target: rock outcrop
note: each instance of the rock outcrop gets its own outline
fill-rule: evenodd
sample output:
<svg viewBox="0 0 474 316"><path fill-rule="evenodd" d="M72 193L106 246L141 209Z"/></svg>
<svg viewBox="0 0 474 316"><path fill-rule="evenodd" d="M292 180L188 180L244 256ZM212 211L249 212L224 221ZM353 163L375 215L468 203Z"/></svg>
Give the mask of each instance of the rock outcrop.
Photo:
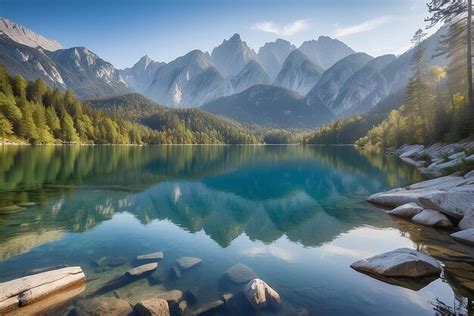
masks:
<svg viewBox="0 0 474 316"><path fill-rule="evenodd" d="M85 281L85 274L79 266L74 266L40 273L5 282L0 284L0 314L30 305L48 298L49 299L53 296L58 295L75 287L80 287L84 285ZM36 312L42 312L40 307Z"/></svg>
<svg viewBox="0 0 474 316"><path fill-rule="evenodd" d="M350 267L356 270L386 277L396 277L419 278L427 277L436 275L437 277L441 272L441 266L436 260L431 257L414 250L406 248L401 248L389 252L378 255L353 263Z"/></svg>

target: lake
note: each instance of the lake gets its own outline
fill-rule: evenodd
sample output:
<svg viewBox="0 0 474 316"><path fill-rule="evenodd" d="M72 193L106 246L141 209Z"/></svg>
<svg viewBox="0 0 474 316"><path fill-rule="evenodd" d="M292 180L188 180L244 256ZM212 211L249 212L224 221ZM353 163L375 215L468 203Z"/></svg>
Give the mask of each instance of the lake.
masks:
<svg viewBox="0 0 474 316"><path fill-rule="evenodd" d="M437 311L465 312L473 297L474 277L473 258L464 254L469 251L450 239L447 232L418 226L386 215L382 210L365 202L365 198L373 193L419 181L421 177L416 169L387 154L362 152L351 147L286 146L46 146L1 146L0 151L0 207L35 202L34 206L0 213L0 282L22 276L35 269L64 264L81 266L87 276L86 295L120 297L133 303L168 290L198 288L198 305L217 299L225 292L238 292L239 287L222 280L223 272L237 263L246 264L282 296L282 309L276 314L291 315L308 313L312 315L433 315ZM422 250L440 259L445 266L443 277L429 284L400 286L388 284L352 270L349 265L355 261L400 247L407 247ZM137 264L136 256L157 251L165 252L158 269L165 275L164 284L147 277L111 288L103 286ZM179 280L166 277L177 257L192 256L202 259L202 264L183 273ZM91 262L105 256L109 258L126 258L126 263L115 268L97 269ZM219 312L231 315L243 314L241 309Z"/></svg>

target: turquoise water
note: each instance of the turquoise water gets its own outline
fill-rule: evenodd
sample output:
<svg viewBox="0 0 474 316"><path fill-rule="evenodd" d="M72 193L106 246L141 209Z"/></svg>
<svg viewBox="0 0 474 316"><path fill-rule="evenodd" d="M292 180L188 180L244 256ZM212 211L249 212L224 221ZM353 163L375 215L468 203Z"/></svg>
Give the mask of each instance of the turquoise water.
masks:
<svg viewBox="0 0 474 316"><path fill-rule="evenodd" d="M132 303L168 290L199 287L198 305L217 299L226 291L238 292L239 288L222 282L222 274L235 263L245 263L282 295L283 304L279 315L291 315L304 311L312 315L433 315L436 308L460 310L474 297L469 287L473 280L471 261L459 259L456 251L446 247L447 233L426 229L392 218L364 201L369 194L415 182L421 178L415 169L398 161L395 157L381 153L364 153L350 147L284 146L173 146L139 147L116 146L80 147L55 146L37 147L0 147L0 207L34 201L37 205L20 210L0 213L0 282L24 275L34 269L64 264L82 266L88 279L85 296L118 296ZM441 260L454 271L418 290L387 284L353 270L348 266L354 261L400 247L423 249ZM148 277L104 291L103 285L137 264L135 256L161 250L166 254L159 267L165 275L180 256L195 256L204 260L199 266L183 273L180 279L157 284ZM96 271L90 262L104 256L126 258L128 263L108 271ZM237 315L243 312L235 310L220 313ZM455 271L464 271L461 278Z"/></svg>

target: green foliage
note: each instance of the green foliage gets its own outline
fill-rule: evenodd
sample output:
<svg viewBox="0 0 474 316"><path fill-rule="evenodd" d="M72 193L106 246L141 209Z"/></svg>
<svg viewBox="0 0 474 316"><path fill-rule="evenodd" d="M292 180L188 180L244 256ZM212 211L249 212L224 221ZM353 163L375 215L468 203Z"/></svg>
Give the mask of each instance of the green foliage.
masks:
<svg viewBox="0 0 474 316"><path fill-rule="evenodd" d="M145 126L114 117L103 112L94 110L83 104L68 90L64 95L57 90L52 90L40 79L28 82L20 76L10 77L0 64L0 136L3 142L10 139L27 141L33 143L57 143L61 142L88 143L131 143L135 144L150 143L161 143L161 134Z"/></svg>
<svg viewBox="0 0 474 316"><path fill-rule="evenodd" d="M271 129L273 130L266 131L263 138L265 144L292 144L301 143L303 139L303 135L302 132L296 131L291 131L279 129Z"/></svg>
<svg viewBox="0 0 474 316"><path fill-rule="evenodd" d="M380 123L384 119L384 115L379 113L369 113L362 115L354 116L349 118L340 120L326 124L318 128L316 132L305 139L305 143L312 144L352 144L357 140L367 134L368 131L375 125Z"/></svg>
<svg viewBox="0 0 474 316"><path fill-rule="evenodd" d="M199 109L172 109L161 106L146 98L138 94L129 94L107 99L89 101L89 104L96 109L100 109L117 117L129 119L147 126L159 132L160 143L171 144L235 144L256 143L260 141L251 132L235 122L209 113ZM140 135L134 134L129 137L137 137Z"/></svg>

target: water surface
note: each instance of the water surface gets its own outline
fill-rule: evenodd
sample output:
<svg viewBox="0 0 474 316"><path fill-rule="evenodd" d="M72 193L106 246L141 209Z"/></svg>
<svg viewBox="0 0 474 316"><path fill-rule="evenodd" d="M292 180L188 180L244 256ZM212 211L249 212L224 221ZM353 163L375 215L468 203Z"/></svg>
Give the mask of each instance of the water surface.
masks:
<svg viewBox="0 0 474 316"><path fill-rule="evenodd" d="M445 232L427 229L390 217L364 200L369 194L419 181L421 177L415 169L384 153L364 153L350 147L284 146L167 146L145 147L111 146L74 146L16 147L2 146L0 150L0 207L29 202L38 204L25 210L0 213L0 282L24 275L34 269L63 264L80 265L88 277L86 295L120 297L133 303L167 290L200 287L198 299L201 304L217 299L226 291L237 291L238 287L223 282L222 274L235 263L245 263L282 295L283 303L280 315L291 315L305 310L312 315L434 315L436 309L464 311L471 299L474 280L472 263L463 247L452 243ZM352 270L349 266L354 261L400 247L420 249L437 257L448 267L443 277L417 290L387 284ZM184 273L180 279L157 284L146 278L107 291L101 290L102 286L136 264L135 256L160 250L166 253L158 269L168 272L176 259L182 256L194 256L203 259L202 265ZM103 256L127 258L128 263L109 271L97 272L90 262ZM234 310L225 313L238 314L243 312Z"/></svg>

